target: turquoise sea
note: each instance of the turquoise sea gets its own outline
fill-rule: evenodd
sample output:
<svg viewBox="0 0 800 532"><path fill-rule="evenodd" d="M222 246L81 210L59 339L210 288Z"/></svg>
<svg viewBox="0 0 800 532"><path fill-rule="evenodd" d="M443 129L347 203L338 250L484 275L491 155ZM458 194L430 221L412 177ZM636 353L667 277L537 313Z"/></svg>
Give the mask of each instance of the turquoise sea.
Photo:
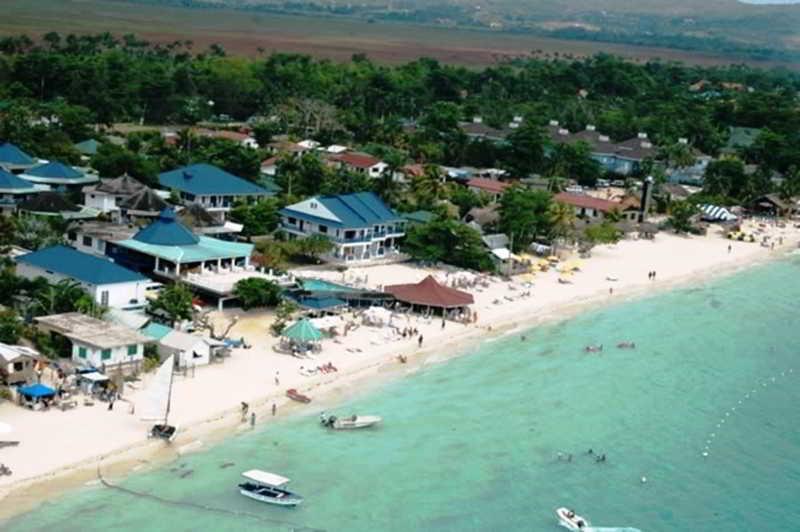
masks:
<svg viewBox="0 0 800 532"><path fill-rule="evenodd" d="M350 433L328 432L318 425L317 412L282 420L156 470L131 476L121 486L169 500L221 509L227 513L163 502L95 486L79 490L1 525L7 531L135 530L162 531L314 530L347 531L559 531L553 510L565 504L600 526L674 532L800 530L800 261L796 258L753 269L722 280L593 311L567 321L512 336L487 340L465 356L431 367L340 406L338 413L382 414L386 424L377 430ZM241 471L256 467L292 477L292 488L307 498L304 505L292 511L263 505L240 496L235 488ZM583 345L604 343L602 354L585 354ZM636 342L635 350L620 350L614 346L625 339ZM605 463L594 462L597 454L606 454Z"/></svg>

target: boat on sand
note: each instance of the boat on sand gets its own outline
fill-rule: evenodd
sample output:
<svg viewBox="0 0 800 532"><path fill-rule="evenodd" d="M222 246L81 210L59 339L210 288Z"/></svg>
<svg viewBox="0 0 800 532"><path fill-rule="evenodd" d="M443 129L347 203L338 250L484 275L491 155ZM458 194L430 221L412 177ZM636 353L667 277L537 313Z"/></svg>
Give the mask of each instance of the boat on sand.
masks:
<svg viewBox="0 0 800 532"><path fill-rule="evenodd" d="M344 418L340 418L334 415L327 415L323 413L320 417L321 424L326 427L337 430L348 430L366 428L374 426L378 424L382 421L382 418L378 416L364 416L354 415Z"/></svg>
<svg viewBox="0 0 800 532"><path fill-rule="evenodd" d="M248 480L238 485L241 494L250 498L264 503L290 507L296 506L303 502L303 497L282 488L284 486L290 482L290 479L279 475L255 469L241 473Z"/></svg>
<svg viewBox="0 0 800 532"><path fill-rule="evenodd" d="M148 438L159 438L171 442L175 439L179 427L168 424L171 402L174 368L174 355L170 355L161 365L143 395L143 403L140 407L140 419L144 421L153 421L160 422L153 425L148 433Z"/></svg>
<svg viewBox="0 0 800 532"><path fill-rule="evenodd" d="M298 402L305 403L311 403L311 398L297 391L297 390L293 388L286 391L286 396L291 399Z"/></svg>
<svg viewBox="0 0 800 532"><path fill-rule="evenodd" d="M581 531L587 529L590 525L589 521L585 518L577 514L572 510L565 507L556 509L556 515L558 516L560 525L572 531Z"/></svg>

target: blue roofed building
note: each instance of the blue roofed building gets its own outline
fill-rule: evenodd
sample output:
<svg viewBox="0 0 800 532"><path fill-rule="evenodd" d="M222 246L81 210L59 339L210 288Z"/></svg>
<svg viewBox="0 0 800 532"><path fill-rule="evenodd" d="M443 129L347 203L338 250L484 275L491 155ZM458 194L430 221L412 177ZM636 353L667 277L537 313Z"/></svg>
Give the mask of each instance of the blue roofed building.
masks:
<svg viewBox="0 0 800 532"><path fill-rule="evenodd" d="M0 168L0 207L4 213L7 211L12 212L16 210L17 203L30 198L39 192L39 189L35 188L33 184L7 171Z"/></svg>
<svg viewBox="0 0 800 532"><path fill-rule="evenodd" d="M180 222L172 209L164 209L152 223L141 229L129 238L105 242L105 252L117 263L160 280L181 281L203 296L213 298L221 306L224 301L231 299L237 281L251 277L262 277L274 280L272 276L259 271L250 262L254 247L250 244L227 241L196 234Z"/></svg>
<svg viewBox="0 0 800 532"><path fill-rule="evenodd" d="M244 202L275 195L269 191L243 178L236 176L210 164L200 163L159 174L159 183L163 188L176 191L184 203L198 203L206 210L224 221L226 215L236 202Z"/></svg>
<svg viewBox="0 0 800 532"><path fill-rule="evenodd" d="M404 236L405 220L385 205L376 194L369 192L361 192L347 195L323 196L314 197L286 207L280 211L281 217L281 228L292 238L303 238L315 235L326 237L334 244L334 251L325 259L337 262L366 262L398 257L397 241Z"/></svg>
<svg viewBox="0 0 800 532"><path fill-rule="evenodd" d="M46 162L33 167L20 174L20 177L32 183L62 189L70 187L81 187L84 185L99 182L98 175L87 174L81 171L57 161Z"/></svg>
<svg viewBox="0 0 800 532"><path fill-rule="evenodd" d="M12 173L18 173L36 165L37 161L14 144L8 142L0 143L0 167Z"/></svg>
<svg viewBox="0 0 800 532"><path fill-rule="evenodd" d="M110 307L125 309L145 307L145 290L152 281L137 272L130 270L107 259L84 253L65 245L57 245L16 257L16 271L19 276L31 279L42 277L55 284L65 279L75 281L99 304Z"/></svg>

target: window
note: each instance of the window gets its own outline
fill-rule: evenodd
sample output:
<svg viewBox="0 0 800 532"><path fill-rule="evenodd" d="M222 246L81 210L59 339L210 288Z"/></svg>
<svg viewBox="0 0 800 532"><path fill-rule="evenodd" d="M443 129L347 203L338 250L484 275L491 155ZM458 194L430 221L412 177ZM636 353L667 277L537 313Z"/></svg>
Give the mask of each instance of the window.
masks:
<svg viewBox="0 0 800 532"><path fill-rule="evenodd" d="M84 246L92 247L92 238L89 236L83 236L82 241Z"/></svg>
<svg viewBox="0 0 800 532"><path fill-rule="evenodd" d="M101 292L101 305L106 306L110 305L109 304L109 291L105 290Z"/></svg>
<svg viewBox="0 0 800 532"><path fill-rule="evenodd" d="M129 356L133 356L137 354L138 354L138 345L129 345L127 348L127 353Z"/></svg>
<svg viewBox="0 0 800 532"><path fill-rule="evenodd" d="M13 369L16 373L17 372L23 371L24 367L24 363L22 362L15 362L13 365Z"/></svg>
<svg viewBox="0 0 800 532"><path fill-rule="evenodd" d="M323 225L319 225L319 233L326 234L327 234L328 230L327 226Z"/></svg>
<svg viewBox="0 0 800 532"><path fill-rule="evenodd" d="M85 347L79 347L78 350L78 355L79 357L84 359L87 358L87 351Z"/></svg>
<svg viewBox="0 0 800 532"><path fill-rule="evenodd" d="M111 353L112 353L111 349L103 349L101 352L101 360L109 360L111 357Z"/></svg>
<svg viewBox="0 0 800 532"><path fill-rule="evenodd" d="M70 241L75 241L77 237L76 233L74 232L68 232L67 235L67 239Z"/></svg>
<svg viewBox="0 0 800 532"><path fill-rule="evenodd" d="M297 223L297 222L296 218L292 217L288 217L288 223L291 225L296 225Z"/></svg>

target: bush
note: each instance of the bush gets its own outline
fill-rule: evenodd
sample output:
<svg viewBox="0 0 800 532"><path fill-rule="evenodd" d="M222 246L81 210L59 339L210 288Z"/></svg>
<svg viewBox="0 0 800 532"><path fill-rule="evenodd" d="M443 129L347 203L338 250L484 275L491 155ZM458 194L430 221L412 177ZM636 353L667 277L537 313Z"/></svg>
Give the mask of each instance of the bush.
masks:
<svg viewBox="0 0 800 532"><path fill-rule="evenodd" d="M262 278L253 277L251 278L243 279L237 282L234 289L234 294L240 301L244 309L247 310L251 308L276 306L281 300L281 290L279 286L273 282Z"/></svg>

